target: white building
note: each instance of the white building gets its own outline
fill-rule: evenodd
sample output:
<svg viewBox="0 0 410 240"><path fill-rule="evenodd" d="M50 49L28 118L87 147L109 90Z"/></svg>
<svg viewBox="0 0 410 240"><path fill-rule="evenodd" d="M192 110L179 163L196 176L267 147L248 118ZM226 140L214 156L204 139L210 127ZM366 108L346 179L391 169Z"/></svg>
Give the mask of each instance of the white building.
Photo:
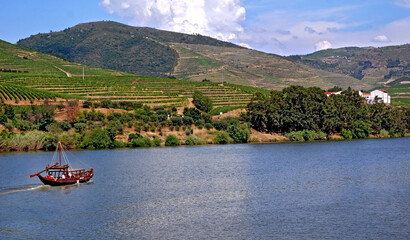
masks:
<svg viewBox="0 0 410 240"><path fill-rule="evenodd" d="M373 91L369 94L371 94L371 98L372 98L374 102L376 98L377 98L381 99L379 100L386 104L390 104L390 97L389 93L386 90L378 89Z"/></svg>
<svg viewBox="0 0 410 240"><path fill-rule="evenodd" d="M364 98L365 98L368 104L372 104L376 102L376 97L378 100L378 101L386 104L390 104L390 95L386 90L378 89L376 90L374 90L369 93L364 93L360 91L359 90L359 95Z"/></svg>
<svg viewBox="0 0 410 240"><path fill-rule="evenodd" d="M340 95L342 91L336 91L334 92L326 92L324 93L328 96L333 95Z"/></svg>

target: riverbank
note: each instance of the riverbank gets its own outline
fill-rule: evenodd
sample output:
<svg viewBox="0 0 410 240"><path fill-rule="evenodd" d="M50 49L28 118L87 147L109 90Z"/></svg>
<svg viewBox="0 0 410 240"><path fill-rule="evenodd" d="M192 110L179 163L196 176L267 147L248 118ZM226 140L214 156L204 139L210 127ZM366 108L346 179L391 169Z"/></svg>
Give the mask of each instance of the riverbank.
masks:
<svg viewBox="0 0 410 240"><path fill-rule="evenodd" d="M200 110L192 105L179 108L172 106L156 106L152 107L132 102L103 100L99 101L68 101L54 106L48 101L44 101L44 105L14 106L0 103L0 151L23 151L54 150L58 142L62 143L66 149L102 149L191 145L245 143L284 142L326 141L331 140L400 137L409 136L410 122L410 108L396 108L380 103L367 106L359 95L350 93L345 95L328 97L318 88L288 87L281 92L275 91L269 96L262 96L250 103L246 109L239 109L226 113L221 112L214 116L208 111L212 108ZM313 96L302 101L309 94ZM202 105L197 106L202 109Z"/></svg>
<svg viewBox="0 0 410 240"><path fill-rule="evenodd" d="M225 141L217 140L218 134L224 131L201 129L194 127L187 129L171 130L168 128L163 128L161 133L157 132L142 132L138 133L129 128L124 129L123 134L117 135L115 140L114 145L105 147L94 147L94 145L89 145L89 147L84 147L81 143L84 139L84 135L76 133L73 129L69 131L56 136L51 133L38 131L18 132L11 132L6 136L4 126L0 126L0 132L3 132L0 136L0 152L22 152L45 151L54 151L57 141L61 141L66 150L97 149L111 148L111 149L147 147L187 146L196 145L234 144L235 142L227 140ZM274 133L264 133L251 129L247 143L279 143L302 142L344 141L349 140L339 134L327 135L325 139L311 140L300 140L298 141L292 140L282 134ZM406 137L410 137L410 133L407 133L403 136L392 136L384 134L369 135L368 139L376 139ZM170 137L176 137L173 143L166 143ZM131 140L137 134L137 141Z"/></svg>

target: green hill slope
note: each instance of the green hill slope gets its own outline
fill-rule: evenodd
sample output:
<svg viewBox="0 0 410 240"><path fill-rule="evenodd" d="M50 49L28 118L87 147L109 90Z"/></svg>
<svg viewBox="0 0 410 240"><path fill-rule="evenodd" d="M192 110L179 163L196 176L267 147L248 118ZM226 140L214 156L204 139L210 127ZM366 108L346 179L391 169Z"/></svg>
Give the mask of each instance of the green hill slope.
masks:
<svg viewBox="0 0 410 240"><path fill-rule="evenodd" d="M200 81L204 79L220 82L222 81L272 89L280 89L290 85L317 86L328 88L338 85L346 88L350 86L356 89L369 89L374 86L340 73L335 73L319 70L306 65L277 55L264 53L248 49L226 42L199 35L191 35L153 29L133 27L113 22L95 22L81 24L63 31L35 35L19 41L19 45L56 55L74 61L97 67L114 69L140 75L159 76L174 75L179 78L183 79Z"/></svg>
<svg viewBox="0 0 410 240"><path fill-rule="evenodd" d="M177 62L178 55L175 50L160 42L176 42L196 44L210 44L215 45L236 46L230 43L221 42L211 38L198 35L192 35L175 33L148 28L137 28L114 22L92 22L78 25L60 32L54 32L46 34L39 34L19 41L18 45L34 49L44 53L52 54L73 61L102 68L114 69L135 74L155 76L163 76L169 74L173 69Z"/></svg>
<svg viewBox="0 0 410 240"><path fill-rule="evenodd" d="M67 72L71 76L82 76L83 68L87 75L111 76L114 75L130 75L111 70L104 70L99 68L91 67L73 62L66 61L54 56L48 54L44 54L27 48L22 47L0 40L0 72L4 73L25 73L25 75L45 75L59 77L67 76Z"/></svg>

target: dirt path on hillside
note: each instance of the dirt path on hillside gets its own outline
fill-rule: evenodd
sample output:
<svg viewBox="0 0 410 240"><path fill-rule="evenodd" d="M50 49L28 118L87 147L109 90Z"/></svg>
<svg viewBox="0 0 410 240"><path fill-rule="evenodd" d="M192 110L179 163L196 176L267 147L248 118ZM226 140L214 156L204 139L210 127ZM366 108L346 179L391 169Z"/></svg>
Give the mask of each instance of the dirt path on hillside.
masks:
<svg viewBox="0 0 410 240"><path fill-rule="evenodd" d="M68 76L66 77L72 77L72 74L56 66L54 66L54 67L63 72Z"/></svg>
<svg viewBox="0 0 410 240"><path fill-rule="evenodd" d="M175 46L171 44L170 47L176 51L178 55L177 59L177 63L174 68L172 72L172 74L178 74L180 70L179 71L181 64L181 63L180 59L182 54L180 52Z"/></svg>

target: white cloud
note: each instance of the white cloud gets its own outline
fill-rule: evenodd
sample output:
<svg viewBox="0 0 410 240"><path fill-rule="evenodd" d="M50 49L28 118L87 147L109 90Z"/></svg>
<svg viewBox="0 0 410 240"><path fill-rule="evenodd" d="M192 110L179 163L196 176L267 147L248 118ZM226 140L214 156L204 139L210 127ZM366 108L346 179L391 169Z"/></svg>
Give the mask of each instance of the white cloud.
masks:
<svg viewBox="0 0 410 240"><path fill-rule="evenodd" d="M396 4L396 5L406 8L410 8L410 0L399 0L395 2Z"/></svg>
<svg viewBox="0 0 410 240"><path fill-rule="evenodd" d="M104 0L100 3L110 14L114 13L126 20L132 25L141 26L148 26L166 30L188 33L198 33L220 39L233 41L238 39L238 35L244 31L241 24L245 19L246 15L246 11L240 0L158 0L154 1L146 0Z"/></svg>
<svg viewBox="0 0 410 240"><path fill-rule="evenodd" d="M389 38L385 35L379 35L375 37L372 39L372 42L391 42Z"/></svg>
<svg viewBox="0 0 410 240"><path fill-rule="evenodd" d="M246 24L245 34L239 36L241 41L246 43L252 47L262 51L283 55L302 54L307 54L319 49L327 44L315 45L325 40L331 44L331 48L338 48L351 46L364 47L372 46L379 47L390 45L399 45L409 43L410 36L410 32L403 29L410 29L410 17L396 20L395 21L368 27L369 22L363 21L352 21L339 16L345 15L355 7L343 8L323 9L323 14L319 11L292 11L276 10L268 12L253 19ZM339 17L332 18L330 13Z"/></svg>
<svg viewBox="0 0 410 240"><path fill-rule="evenodd" d="M316 50L317 51L328 49L332 47L332 45L329 41L325 40L323 41L318 42L315 44Z"/></svg>

